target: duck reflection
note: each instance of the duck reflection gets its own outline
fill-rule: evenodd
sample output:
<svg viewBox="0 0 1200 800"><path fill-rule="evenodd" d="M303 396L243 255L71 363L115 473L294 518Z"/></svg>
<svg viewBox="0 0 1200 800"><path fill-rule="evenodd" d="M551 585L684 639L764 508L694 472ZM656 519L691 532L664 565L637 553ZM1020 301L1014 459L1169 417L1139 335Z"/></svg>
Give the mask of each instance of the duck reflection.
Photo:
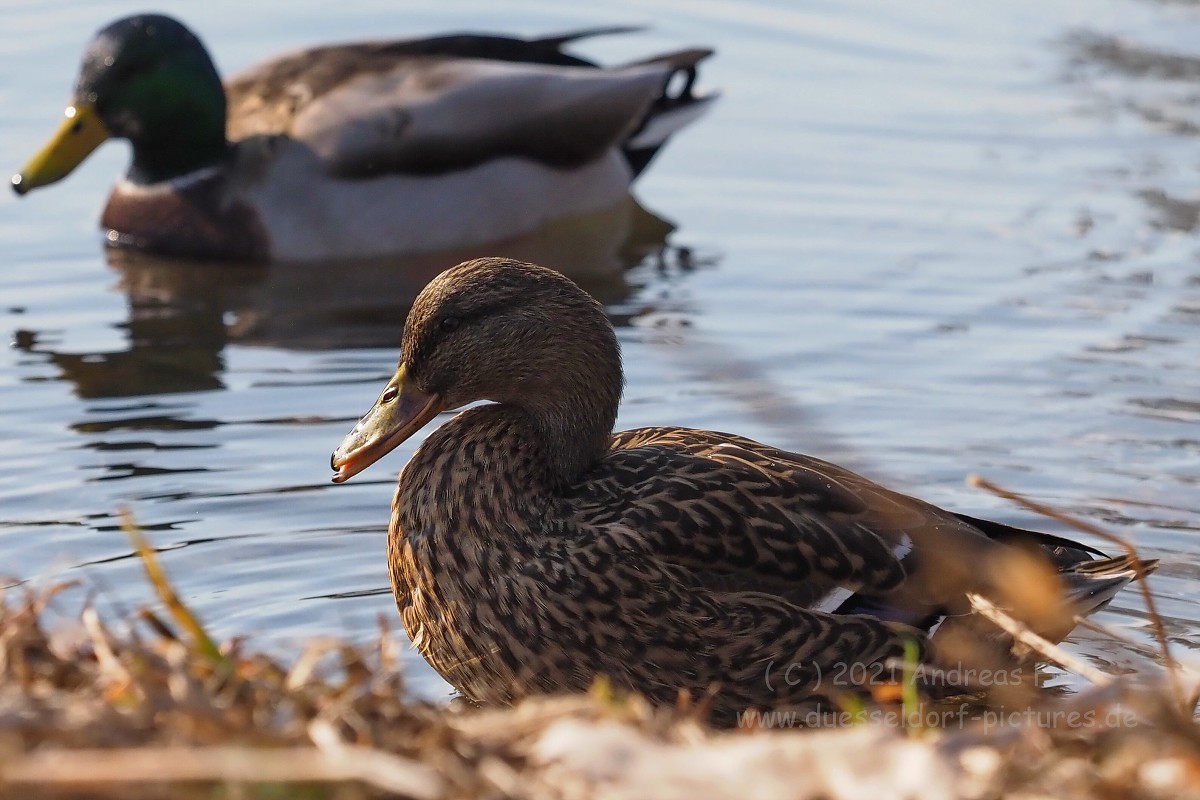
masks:
<svg viewBox="0 0 1200 800"><path fill-rule="evenodd" d="M503 255L562 267L567 274L606 305L625 301L634 289L627 271L648 259L676 260L682 269L689 269L688 253L666 245L673 225L643 208L630 195L621 205L602 213L563 221L531 235L484 247L371 261L274 264L243 266L173 260L123 249L107 249L108 263L120 274L120 287L128 296L128 350L113 352L59 354L40 346L35 337L17 344L29 352L46 354L84 399L222 389L223 349L229 344L308 350L397 347L410 303L429 280L446 268L467 259L485 255ZM618 315L617 324L628 323Z"/></svg>

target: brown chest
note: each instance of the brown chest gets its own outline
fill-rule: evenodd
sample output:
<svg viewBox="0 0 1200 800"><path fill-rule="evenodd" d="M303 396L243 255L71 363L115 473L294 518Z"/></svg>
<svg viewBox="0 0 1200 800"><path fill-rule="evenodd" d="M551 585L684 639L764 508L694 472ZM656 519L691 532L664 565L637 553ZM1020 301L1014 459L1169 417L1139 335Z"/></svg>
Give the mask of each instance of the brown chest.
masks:
<svg viewBox="0 0 1200 800"><path fill-rule="evenodd" d="M253 208L238 200L226 202L221 199L218 180L201 180L182 187L164 186L143 188L120 184L113 190L101 219L101 225L108 230L110 245L131 247L160 254L205 259L263 262L270 258L270 247L264 226Z"/></svg>
<svg viewBox="0 0 1200 800"><path fill-rule="evenodd" d="M449 683L473 700L480 702L509 702L526 693L522 649L519 642L519 621L505 609L509 606L502 594L505 582L501 564L490 578L480 564L462 553L437 552L420 545L415 546L394 528L389 539L389 564L392 587L403 624L415 648Z"/></svg>

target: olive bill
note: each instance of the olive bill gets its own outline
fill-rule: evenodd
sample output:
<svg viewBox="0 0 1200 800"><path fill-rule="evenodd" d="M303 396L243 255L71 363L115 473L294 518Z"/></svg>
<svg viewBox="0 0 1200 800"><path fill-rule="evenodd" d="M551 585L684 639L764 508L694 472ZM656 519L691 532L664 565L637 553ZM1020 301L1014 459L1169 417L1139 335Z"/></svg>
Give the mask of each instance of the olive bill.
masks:
<svg viewBox="0 0 1200 800"><path fill-rule="evenodd" d="M408 377L406 365L402 363L373 407L364 415L339 445L331 457L331 467L335 472L332 482L341 483L370 466L411 436L447 407L439 395L420 391Z"/></svg>
<svg viewBox="0 0 1200 800"><path fill-rule="evenodd" d="M12 178L13 189L19 196L33 189L53 183L65 177L102 143L110 137L110 132L100 119L94 107L86 103L78 103L67 108L63 122L47 144L27 163L23 170Z"/></svg>

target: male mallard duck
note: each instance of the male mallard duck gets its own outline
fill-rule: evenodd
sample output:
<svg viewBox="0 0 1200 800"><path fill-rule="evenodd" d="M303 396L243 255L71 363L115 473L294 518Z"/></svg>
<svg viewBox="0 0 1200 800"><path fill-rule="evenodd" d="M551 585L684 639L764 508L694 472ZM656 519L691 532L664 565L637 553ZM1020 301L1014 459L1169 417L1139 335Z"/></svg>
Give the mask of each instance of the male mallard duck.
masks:
<svg viewBox="0 0 1200 800"><path fill-rule="evenodd" d="M634 179L673 132L697 117L711 98L692 94L696 64L712 51L684 50L609 70L560 51L564 44L582 37L628 29L594 30L535 40L476 35L318 47L279 58L234 77L225 88L201 40L179 22L167 16L146 14L120 19L99 32L87 47L67 118L49 144L12 181L18 195L65 177L108 137L132 142L133 165L112 191L101 220L110 242L171 255L234 260L311 260L436 251L485 243L532 232L550 221L605 209L622 201ZM667 90L678 74L681 88Z"/></svg>
<svg viewBox="0 0 1200 800"><path fill-rule="evenodd" d="M968 615L967 591L1013 600L1034 593L1064 611L1041 620L1045 634L1062 637L1083 614L1101 606L1136 575L1130 558L1106 558L1080 543L959 515L892 491L830 463L724 433L671 426L613 432L623 380L618 341L602 307L567 278L547 268L493 257L467 262L440 274L419 295L405 324L400 367L378 400L333 454L334 482L346 481L404 441L442 411L483 399L495 402L465 410L430 434L400 475L390 523L388 553L392 585L405 626L417 650L453 685L476 702L509 702L529 694L585 689L599 675L661 703L673 703L683 688L697 695L716 685L715 718L728 723L740 709L796 706L823 690L837 692L881 675L874 667L903 654L906 640L915 640L930 654L929 634L951 615Z"/></svg>

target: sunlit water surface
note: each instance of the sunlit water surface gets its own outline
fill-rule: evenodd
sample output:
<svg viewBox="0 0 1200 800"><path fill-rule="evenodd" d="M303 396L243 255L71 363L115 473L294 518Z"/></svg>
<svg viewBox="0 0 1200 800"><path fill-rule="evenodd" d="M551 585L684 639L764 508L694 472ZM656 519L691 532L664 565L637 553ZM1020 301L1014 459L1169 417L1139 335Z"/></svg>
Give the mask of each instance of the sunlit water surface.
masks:
<svg viewBox="0 0 1200 800"><path fill-rule="evenodd" d="M1200 9L1191 4L1120 0L1083 3L838 0L550 3L404 2L289 3L287 12L216 0L163 5L198 30L226 74L282 50L323 41L468 29L540 34L611 23L647 23L645 33L588 41L579 52L613 62L690 44L716 47L700 82L724 93L713 113L674 141L636 188L647 215L634 209L531 244L525 255L583 273L618 322L629 380L620 426L674 423L734 431L840 461L937 503L1014 523L1063 530L963 483L973 471L1128 537L1164 563L1152 586L1172 635L1185 650L1200 647L1200 270L1195 227L1200 209ZM312 634L366 638L393 615L383 548L394 478L420 437L348 485L331 486L327 456L393 370L406 300L447 261L244 271L105 256L95 225L110 183L126 164L126 147L110 143L64 183L22 199L0 199L0 322L13 344L1 357L0 571L36 584L85 577L100 602L130 609L151 600L116 513L128 506L164 557L181 593L220 636L247 634L282 649ZM10 4L1 33L4 168L14 171L58 122L85 40L105 22L141 7L76 1ZM1071 646L1100 665L1131 660L1151 642L1141 599L1128 591L1099 617L1132 643L1082 631ZM411 675L417 690L441 697L446 685L413 653Z"/></svg>

